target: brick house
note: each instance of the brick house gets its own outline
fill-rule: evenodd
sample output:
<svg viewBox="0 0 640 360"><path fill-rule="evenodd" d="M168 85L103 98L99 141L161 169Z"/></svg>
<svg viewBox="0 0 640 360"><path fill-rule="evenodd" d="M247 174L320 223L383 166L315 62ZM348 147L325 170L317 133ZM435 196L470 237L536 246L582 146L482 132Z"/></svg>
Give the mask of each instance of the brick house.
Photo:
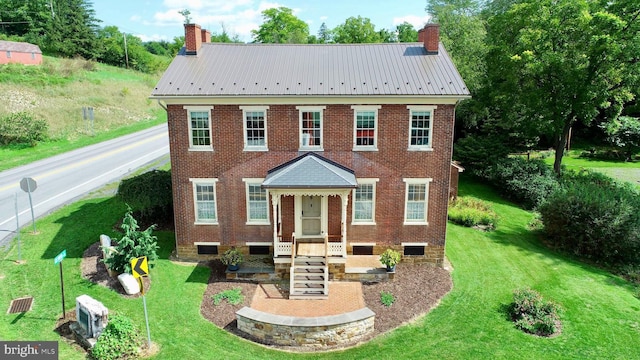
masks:
<svg viewBox="0 0 640 360"><path fill-rule="evenodd" d="M28 65L38 65L42 63L42 52L38 46L33 44L21 42L5 41L0 41L0 64L17 63Z"/></svg>
<svg viewBox="0 0 640 360"><path fill-rule="evenodd" d="M185 24L186 44L164 74L151 96L167 109L171 154L177 257L200 260L215 258L234 245L247 255L267 255L273 258L276 272L285 277L295 267L296 257L321 256L325 278L344 279L346 259L353 256L379 254L387 248L393 248L403 253L403 261L427 262L442 266L444 258L455 107L460 100L469 98L468 90L439 40L439 25L429 24L419 32L419 43L324 45L260 44L232 44L210 43L208 32L193 24Z"/></svg>

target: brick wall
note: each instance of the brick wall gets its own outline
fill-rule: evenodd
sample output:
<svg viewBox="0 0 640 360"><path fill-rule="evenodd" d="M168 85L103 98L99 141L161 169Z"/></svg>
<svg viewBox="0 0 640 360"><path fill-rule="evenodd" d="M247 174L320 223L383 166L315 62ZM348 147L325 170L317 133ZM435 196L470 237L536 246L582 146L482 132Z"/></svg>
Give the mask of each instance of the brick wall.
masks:
<svg viewBox="0 0 640 360"><path fill-rule="evenodd" d="M376 187L376 225L351 225L352 198L347 209L347 233L349 242L375 242L380 248L403 242L426 242L435 249L443 249L446 227L454 112L454 105L438 105L433 118L433 151L408 151L409 111L406 105L383 105L378 113L378 152L352 151L354 114L350 105L327 105L323 116L324 150L320 155L354 170L357 178L379 178ZM300 155L298 141L299 113L294 105L271 105L267 111L268 152L244 152L242 110L236 105L215 105L211 113L213 151L189 151L189 139L187 110L181 105L169 105L168 110L177 244L179 256L195 242L220 242L221 246L242 245L247 242L272 242L273 225L246 225L245 184L241 178L264 178L268 170ZM428 226L404 226L405 183L402 178L432 178L429 188ZM193 187L188 178L219 178L216 188L219 225L194 225ZM294 197L284 197L282 207L282 234L288 237L293 231ZM340 234L340 198L329 197L329 232ZM272 223L278 215L271 214Z"/></svg>

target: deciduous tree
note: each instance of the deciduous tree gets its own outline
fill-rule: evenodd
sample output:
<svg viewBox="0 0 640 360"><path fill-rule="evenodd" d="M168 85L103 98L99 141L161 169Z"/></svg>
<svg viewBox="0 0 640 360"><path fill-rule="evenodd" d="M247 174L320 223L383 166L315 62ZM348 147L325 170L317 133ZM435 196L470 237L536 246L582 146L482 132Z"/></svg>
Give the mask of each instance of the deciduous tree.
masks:
<svg viewBox="0 0 640 360"><path fill-rule="evenodd" d="M263 21L258 30L251 30L254 42L259 43L306 43L309 36L309 29L306 23L294 15L291 9L284 7L266 9L262 13L263 17Z"/></svg>
<svg viewBox="0 0 640 360"><path fill-rule="evenodd" d="M573 124L579 121L589 124L604 108L614 118L619 115L624 103L634 99L640 77L640 3L630 0L601 2L584 0L522 0L512 5L506 11L493 15L489 20L488 40L492 49L489 54L488 70L495 97L500 104L503 121L516 123L527 132L545 133L553 139L556 152L553 169L559 174L568 134Z"/></svg>
<svg viewBox="0 0 640 360"><path fill-rule="evenodd" d="M375 26L371 22L369 18L364 18L359 16L357 17L349 17L344 23L337 26L332 32L334 34L333 39L336 43L377 43L382 42L380 35L380 33L375 30Z"/></svg>

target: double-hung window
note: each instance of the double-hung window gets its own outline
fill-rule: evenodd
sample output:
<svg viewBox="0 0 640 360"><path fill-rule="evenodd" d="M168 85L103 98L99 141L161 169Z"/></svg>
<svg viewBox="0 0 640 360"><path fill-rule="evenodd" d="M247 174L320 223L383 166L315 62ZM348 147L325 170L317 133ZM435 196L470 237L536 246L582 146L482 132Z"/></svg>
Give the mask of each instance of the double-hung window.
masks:
<svg viewBox="0 0 640 360"><path fill-rule="evenodd" d="M269 198L267 190L262 188L261 185L264 179L258 178L246 178L242 180L246 183L246 198L247 220L247 224L251 225L253 224L264 225L269 224L269 204L268 200Z"/></svg>
<svg viewBox="0 0 640 360"><path fill-rule="evenodd" d="M350 107L354 110L354 143L353 150L362 150L377 151L378 120L378 111L382 106L354 106Z"/></svg>
<svg viewBox="0 0 640 360"><path fill-rule="evenodd" d="M409 129L409 144L408 146L409 150L432 150L433 113L436 108L435 106L408 106L410 114Z"/></svg>
<svg viewBox="0 0 640 360"><path fill-rule="evenodd" d="M299 147L301 151L310 150L323 151L323 112L326 107L314 107L298 106L300 120L299 123Z"/></svg>
<svg viewBox="0 0 640 360"><path fill-rule="evenodd" d="M268 107L244 106L239 107L243 110L243 121L244 143L244 151L268 151L267 138L267 114Z"/></svg>
<svg viewBox="0 0 640 360"><path fill-rule="evenodd" d="M370 179L358 179L358 187L353 190L352 201L353 205L352 212L352 225L375 225L375 206L376 196L375 198L376 182L379 180L375 178Z"/></svg>
<svg viewBox="0 0 640 360"><path fill-rule="evenodd" d="M189 150L213 150L211 136L212 132L211 127L211 111L214 107L196 106L184 106L188 113L189 131Z"/></svg>
<svg viewBox="0 0 640 360"><path fill-rule="evenodd" d="M209 179L198 179L192 178L191 181L193 185L194 206L195 220L195 224L218 224L217 209L216 184L218 180L213 178Z"/></svg>
<svg viewBox="0 0 640 360"><path fill-rule="evenodd" d="M405 178L404 181L406 184L405 207L404 225L428 225L428 209L429 183L433 180L430 178Z"/></svg>

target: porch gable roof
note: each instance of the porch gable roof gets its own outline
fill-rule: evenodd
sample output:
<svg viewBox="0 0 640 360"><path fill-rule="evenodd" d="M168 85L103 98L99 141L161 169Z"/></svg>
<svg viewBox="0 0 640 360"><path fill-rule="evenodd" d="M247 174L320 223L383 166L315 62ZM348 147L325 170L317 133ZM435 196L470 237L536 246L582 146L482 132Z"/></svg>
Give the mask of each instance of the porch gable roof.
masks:
<svg viewBox="0 0 640 360"><path fill-rule="evenodd" d="M294 159L278 166L268 171L262 187L266 189L307 189L336 188L357 188L357 183L354 171L348 168L314 153L306 153Z"/></svg>

